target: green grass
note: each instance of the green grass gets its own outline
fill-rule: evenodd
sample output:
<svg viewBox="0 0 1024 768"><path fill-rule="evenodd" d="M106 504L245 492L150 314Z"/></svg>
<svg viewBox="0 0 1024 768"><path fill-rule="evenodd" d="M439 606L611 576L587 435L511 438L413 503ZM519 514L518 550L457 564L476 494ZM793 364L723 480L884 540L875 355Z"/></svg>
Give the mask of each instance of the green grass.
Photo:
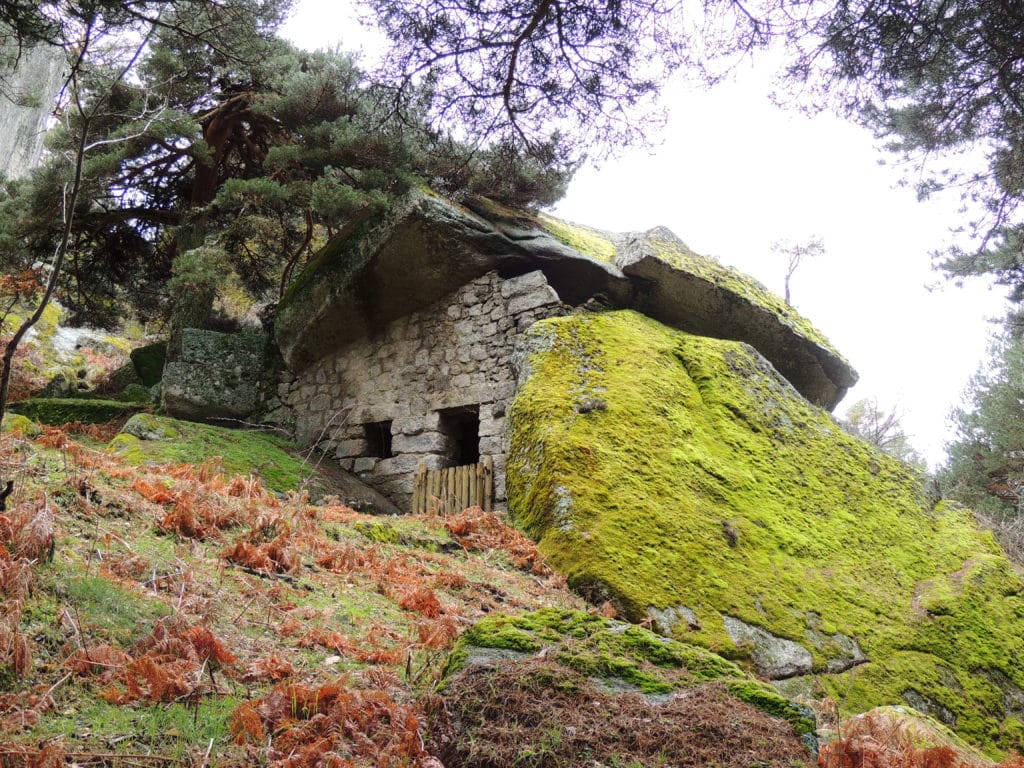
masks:
<svg viewBox="0 0 1024 768"><path fill-rule="evenodd" d="M46 716L27 736L37 742L62 737L73 744L76 751L97 751L127 754L147 753L180 760L188 756L201 757L212 739L214 743L211 754L216 755L230 741L229 720L240 701L233 696L201 698L195 707L181 703L124 706L110 705L97 696L62 702L57 711Z"/></svg>
<svg viewBox="0 0 1024 768"><path fill-rule="evenodd" d="M164 432L169 439L143 440L125 433L119 434L110 442L108 449L126 461L136 465L170 463L198 463L218 459L225 473L247 475L253 472L261 477L266 487L275 491L296 490L309 482L314 471L297 456L297 446L277 435L264 432L236 430L172 419L168 417L145 415L147 427Z"/></svg>
<svg viewBox="0 0 1024 768"><path fill-rule="evenodd" d="M992 750L1024 747L1019 722L1004 711L999 690L983 670L996 670L1024 688L1024 584L988 533L980 532L969 512L943 503L933 509L926 504L915 472L842 431L826 413L808 404L745 345L676 332L631 311L544 320L529 331L540 350L531 359L533 374L510 409L509 507L573 587L597 602L610 598L630 620L642 621L650 608L688 607L697 615L699 630L677 623L675 637L744 660L749 649L734 646L724 628L723 613L808 646L817 670L824 670L830 648L809 642L808 631L819 625L857 639L871 662L820 682L850 712L901 702L909 689L955 714L957 733ZM597 397L608 408L581 412L577 405Z"/></svg>
<svg viewBox="0 0 1024 768"><path fill-rule="evenodd" d="M152 628L153 623L172 612L165 604L124 588L100 575L81 575L81 568L72 564L56 563L40 570L41 589L38 598L31 599L26 607L29 624L37 631L45 632L49 625L68 625L69 621L89 642L109 642L128 647Z"/></svg>

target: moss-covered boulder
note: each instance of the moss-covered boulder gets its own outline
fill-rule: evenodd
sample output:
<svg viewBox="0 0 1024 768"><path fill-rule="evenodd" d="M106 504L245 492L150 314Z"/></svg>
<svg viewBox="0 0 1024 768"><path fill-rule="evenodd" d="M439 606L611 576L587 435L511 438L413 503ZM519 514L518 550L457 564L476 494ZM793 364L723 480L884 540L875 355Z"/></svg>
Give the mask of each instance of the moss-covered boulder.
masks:
<svg viewBox="0 0 1024 768"><path fill-rule="evenodd" d="M774 766L813 765L815 722L809 711L781 697L770 685L749 678L738 666L709 651L659 636L641 627L573 610L546 609L520 616L492 615L465 631L449 658L441 691L445 716L431 720L431 748L450 766L579 765L584 751L597 763L607 765L651 764L668 749L682 764L697 765L757 765ZM552 739L553 728L562 738Z"/></svg>
<svg viewBox="0 0 1024 768"><path fill-rule="evenodd" d="M790 686L829 692L854 712L878 705L907 703L943 721L972 742L993 750L1024 747L1024 583L991 537L977 528L969 511L926 501L914 471L843 432L825 412L810 405L750 346L675 331L631 311L545 320L531 328L524 351L521 387L512 409L508 482L511 511L575 588L596 601L610 600L632 621L648 620L676 639L706 647L772 674L764 659L774 658L765 637L792 651L798 665L774 676L808 673L786 681Z"/></svg>
<svg viewBox="0 0 1024 768"><path fill-rule="evenodd" d="M259 405L260 388L265 374L267 337L259 333L227 333L190 328L182 330L181 352L178 358L166 363L163 369L161 400L164 409L173 416L189 420L244 419L254 413Z"/></svg>
<svg viewBox="0 0 1024 768"><path fill-rule="evenodd" d="M43 433L43 429L39 424L28 417L15 413L7 413L4 417L0 431L4 434L9 434L15 437L35 437Z"/></svg>

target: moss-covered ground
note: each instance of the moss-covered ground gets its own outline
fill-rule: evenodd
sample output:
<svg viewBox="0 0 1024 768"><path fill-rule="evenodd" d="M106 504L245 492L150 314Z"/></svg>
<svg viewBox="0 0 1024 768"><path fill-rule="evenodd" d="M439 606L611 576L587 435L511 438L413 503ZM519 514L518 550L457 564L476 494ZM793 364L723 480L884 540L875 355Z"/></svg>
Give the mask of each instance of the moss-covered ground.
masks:
<svg viewBox="0 0 1024 768"><path fill-rule="evenodd" d="M980 532L969 512L946 504L927 505L915 472L844 433L827 414L809 405L746 345L679 333L630 311L545 320L533 327L532 375L512 406L509 487L512 512L576 589L597 603L609 599L631 620L643 621L650 609L689 608L696 620L675 623L674 637L742 661L751 649L733 644L721 618L727 614L807 646L818 672L824 671L832 648L811 642L812 633L841 634L858 641L869 661L840 675L817 675L815 683L851 712L913 700L924 703L971 742L992 750L1024 747L1018 692L1024 687L1024 583L988 533Z"/></svg>

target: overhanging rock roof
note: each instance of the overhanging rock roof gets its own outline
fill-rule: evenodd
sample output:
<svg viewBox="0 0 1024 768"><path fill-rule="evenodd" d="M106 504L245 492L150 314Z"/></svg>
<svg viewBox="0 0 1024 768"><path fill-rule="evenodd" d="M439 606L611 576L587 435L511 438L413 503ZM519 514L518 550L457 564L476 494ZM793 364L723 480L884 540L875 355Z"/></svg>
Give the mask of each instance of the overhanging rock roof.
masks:
<svg viewBox="0 0 1024 768"><path fill-rule="evenodd" d="M567 224L548 217L534 217L479 200L460 205L423 191L413 191L381 217L364 220L326 245L288 291L280 305L275 327L277 340L287 365L297 373L346 342L382 331L390 321L428 306L465 283L494 269L507 276L541 269L564 303L578 305L596 297L613 308L633 308L666 324L695 334L744 341L759 351L807 400L831 410L858 378L852 367L807 320L753 279L694 253L669 230L659 227L644 233L611 234Z"/></svg>

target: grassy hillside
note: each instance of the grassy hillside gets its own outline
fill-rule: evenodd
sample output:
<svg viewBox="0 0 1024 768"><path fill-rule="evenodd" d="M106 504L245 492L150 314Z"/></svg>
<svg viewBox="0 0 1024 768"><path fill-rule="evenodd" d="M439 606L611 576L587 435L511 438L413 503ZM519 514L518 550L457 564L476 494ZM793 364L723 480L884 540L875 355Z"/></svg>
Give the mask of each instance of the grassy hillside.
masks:
<svg viewBox="0 0 1024 768"><path fill-rule="evenodd" d="M298 491L269 492L255 475L224 474L219 463L135 465L98 444L95 426L76 436L52 427L30 439L22 418L0 441L0 475L20 481L0 522L0 763L5 766L77 765L343 765L344 760L317 762L311 752L336 739L356 765L411 764L423 754L419 732L425 720L417 698L432 686L457 635L479 617L502 611L582 607L540 560L532 544L493 515L472 511L450 518L373 518L328 500L314 507ZM345 722L316 717L343 696L351 715ZM238 432L239 443L254 436Z"/></svg>

